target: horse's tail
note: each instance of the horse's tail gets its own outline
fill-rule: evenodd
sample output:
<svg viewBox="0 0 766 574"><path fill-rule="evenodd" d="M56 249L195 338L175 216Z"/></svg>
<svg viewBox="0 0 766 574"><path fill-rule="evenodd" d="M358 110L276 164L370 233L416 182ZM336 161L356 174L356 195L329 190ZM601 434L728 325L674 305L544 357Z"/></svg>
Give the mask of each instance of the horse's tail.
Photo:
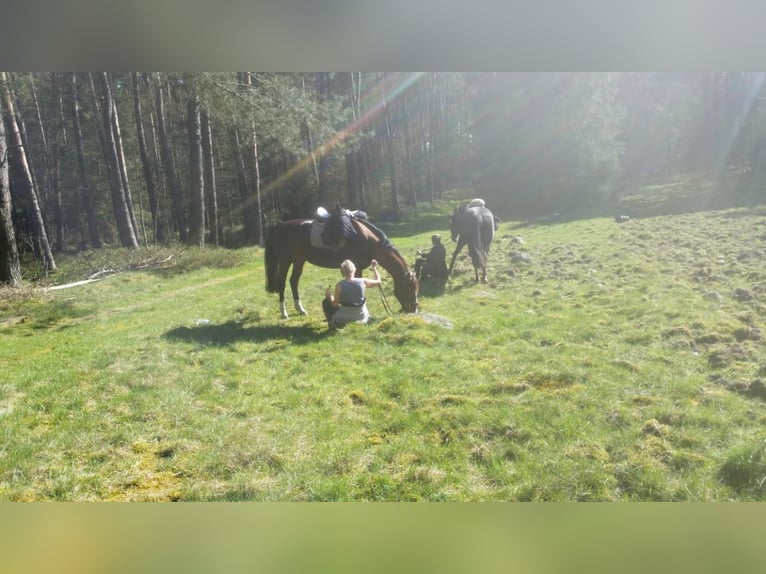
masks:
<svg viewBox="0 0 766 574"><path fill-rule="evenodd" d="M467 242L470 256L472 263L475 268L483 268L486 264L486 244L484 240L483 218L472 218L470 233L470 238Z"/></svg>
<svg viewBox="0 0 766 574"><path fill-rule="evenodd" d="M278 245L275 237L282 224L278 223L270 229L266 240L264 260L265 265L266 285L266 291L269 293L275 293L279 291L276 284L276 277L278 269Z"/></svg>
<svg viewBox="0 0 766 574"><path fill-rule="evenodd" d="M495 217L488 209L487 212L483 218L482 217L480 234L483 248L482 250L485 254L489 254L490 246L494 238L495 228Z"/></svg>

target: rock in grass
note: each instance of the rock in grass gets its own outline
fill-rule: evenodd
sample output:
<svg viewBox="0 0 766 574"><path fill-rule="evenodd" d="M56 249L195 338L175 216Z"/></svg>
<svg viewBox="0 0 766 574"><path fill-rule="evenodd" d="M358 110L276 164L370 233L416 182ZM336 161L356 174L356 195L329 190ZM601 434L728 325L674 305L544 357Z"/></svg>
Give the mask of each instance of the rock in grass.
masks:
<svg viewBox="0 0 766 574"><path fill-rule="evenodd" d="M431 313L419 313L417 316L424 322L432 324L436 324L445 328L452 329L453 325L451 321L447 318L443 316L437 314Z"/></svg>
<svg viewBox="0 0 766 574"><path fill-rule="evenodd" d="M528 264L532 262L532 256L525 252L519 252L511 255L511 263L521 263Z"/></svg>

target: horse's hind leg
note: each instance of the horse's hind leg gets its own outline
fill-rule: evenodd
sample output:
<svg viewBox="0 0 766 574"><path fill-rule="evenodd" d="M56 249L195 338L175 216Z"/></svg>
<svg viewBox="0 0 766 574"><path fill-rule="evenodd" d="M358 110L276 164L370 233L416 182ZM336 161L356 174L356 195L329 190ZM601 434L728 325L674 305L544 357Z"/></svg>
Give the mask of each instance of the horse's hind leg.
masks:
<svg viewBox="0 0 766 574"><path fill-rule="evenodd" d="M298 284L302 273L304 262L294 262L292 272L290 278L290 284L296 311L302 315L306 315L308 314L304 307L302 306L298 289Z"/></svg>
<svg viewBox="0 0 766 574"><path fill-rule="evenodd" d="M453 254L448 270L448 277L451 277L455 261L458 254L463 247L465 243L463 242L462 238L458 238L457 246Z"/></svg>
<svg viewBox="0 0 766 574"><path fill-rule="evenodd" d="M277 278L276 282L277 286L278 296L279 294L280 314L282 319L287 319L288 317L285 301L286 275L280 274Z"/></svg>

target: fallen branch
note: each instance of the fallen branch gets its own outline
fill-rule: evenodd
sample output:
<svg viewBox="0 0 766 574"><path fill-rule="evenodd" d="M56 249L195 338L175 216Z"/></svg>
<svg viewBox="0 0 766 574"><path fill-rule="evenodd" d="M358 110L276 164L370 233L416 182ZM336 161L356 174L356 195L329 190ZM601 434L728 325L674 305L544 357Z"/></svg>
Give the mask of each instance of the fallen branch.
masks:
<svg viewBox="0 0 766 574"><path fill-rule="evenodd" d="M102 277L93 279L89 279L71 283L49 287L48 290L58 290L70 288L83 285L100 281L104 278Z"/></svg>

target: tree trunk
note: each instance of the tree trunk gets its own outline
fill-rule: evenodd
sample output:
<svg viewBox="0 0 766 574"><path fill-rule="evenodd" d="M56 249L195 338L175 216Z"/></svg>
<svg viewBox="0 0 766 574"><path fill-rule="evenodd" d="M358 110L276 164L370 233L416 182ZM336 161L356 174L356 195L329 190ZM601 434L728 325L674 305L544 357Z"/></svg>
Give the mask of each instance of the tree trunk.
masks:
<svg viewBox="0 0 766 574"><path fill-rule="evenodd" d="M327 200L329 163L328 154L330 149L319 141L319 145L311 152L319 157L316 166L315 164L317 179L317 195L319 204L324 204ZM319 99L323 102L328 98L329 90L329 77L327 73L321 72L317 73L316 84L316 88Z"/></svg>
<svg viewBox="0 0 766 574"><path fill-rule="evenodd" d="M91 246L98 249L102 247L102 243L99 232L95 206L95 199L92 185L88 176L85 161L83 138L81 122L81 115L77 85L77 73L71 73L71 79L73 106L73 128L77 158L79 178L80 180L82 201L86 214L88 233Z"/></svg>
<svg viewBox="0 0 766 574"><path fill-rule="evenodd" d="M348 150L345 155L347 196L351 206L361 206L360 199L361 195L361 183L357 148ZM358 126L360 113L355 81L354 72L343 73L342 77L346 78L346 87L348 94L348 101L352 116L352 126Z"/></svg>
<svg viewBox="0 0 766 574"><path fill-rule="evenodd" d="M134 72L132 74L134 113L136 125L136 135L145 183L149 200L152 223L152 236L155 242L162 242L164 239L163 227L159 224L159 203L153 175L153 168L147 151L145 133L143 123L143 113L139 91L139 80L138 73Z"/></svg>
<svg viewBox="0 0 766 574"><path fill-rule="evenodd" d="M156 92L156 109L162 165L170 192L173 209L174 220L182 243L188 243L187 223L180 183L176 172L166 126L162 80L159 77Z"/></svg>
<svg viewBox="0 0 766 574"><path fill-rule="evenodd" d="M33 227L39 243L40 251L40 256L47 272L56 272L57 268L53 255L51 251L36 188L33 181L26 150L23 144L17 121L10 89L5 72L0 72L0 84L7 121L8 136L7 143L11 152L8 156L14 158L19 171L18 176L29 197Z"/></svg>
<svg viewBox="0 0 766 574"><path fill-rule="evenodd" d="M405 154L405 159L406 171L409 189L409 202L413 207L417 207L417 192L413 168L413 164L411 150L410 123L410 115L409 111L408 100L405 98L402 105L403 127L403 135Z"/></svg>
<svg viewBox="0 0 766 574"><path fill-rule="evenodd" d="M7 148L3 118L2 102L0 102L0 283L6 283L13 287L21 287L22 279L17 244L12 219L12 198L11 200L7 155Z"/></svg>
<svg viewBox="0 0 766 574"><path fill-rule="evenodd" d="M244 234L248 242L254 242L256 237L256 224L255 219L246 172L246 166L239 134L236 128L232 128L230 135L236 164L237 184L239 191L241 203L240 204L242 214L244 229Z"/></svg>
<svg viewBox="0 0 766 574"><path fill-rule="evenodd" d="M390 185L391 207L395 218L398 219L399 214L398 186L397 181L394 139L391 123L391 113L390 108L386 100L385 89L385 77L382 77L380 86L381 92L381 97L383 109L384 133L387 157L386 162Z"/></svg>
<svg viewBox="0 0 766 574"><path fill-rule="evenodd" d="M189 140L190 208L189 244L204 247L204 184L200 106L199 100L193 96L187 103L187 121Z"/></svg>
<svg viewBox="0 0 766 574"><path fill-rule="evenodd" d="M108 83L110 98L112 102L111 127L114 133L114 137L115 147L117 154L119 170L130 220L134 235L138 236L138 228L133 206L133 202L130 189L122 139L118 112L112 96L111 75L105 74Z"/></svg>
<svg viewBox="0 0 766 574"><path fill-rule="evenodd" d="M105 143L104 152L108 166L113 210L116 222L118 233L122 246L135 249L139 246L128 203L127 195L124 186L125 180L120 156L118 135L115 131L115 120L116 110L112 94L108 73L104 72L96 74L102 91L103 104L102 108Z"/></svg>
<svg viewBox="0 0 766 574"><path fill-rule="evenodd" d="M259 246L264 246L263 222L264 220L262 207L260 170L255 122L253 120L252 125L252 134L253 142L252 146L253 152L252 156L253 166L253 188L255 200L256 230L255 228L256 238Z"/></svg>
<svg viewBox="0 0 766 574"><path fill-rule="evenodd" d="M440 197L443 193L442 170L440 159L443 149L441 124L443 119L443 115L441 103L441 97L438 74L433 73L428 76L429 95L428 100L428 116L426 122L426 127L428 136L426 142L426 165L429 202L436 197Z"/></svg>
<svg viewBox="0 0 766 574"><path fill-rule="evenodd" d="M172 231L170 223L172 218L168 216L163 207L167 202L167 191L166 178L163 177L162 170L162 160L159 141L157 125L154 111L150 110L148 114L149 118L152 147L153 164L155 167L154 173L159 186L159 190L157 199L158 205L158 235L164 239L170 235Z"/></svg>
<svg viewBox="0 0 766 574"><path fill-rule="evenodd" d="M212 131L210 123L209 114L205 108L201 112L202 144L203 151L204 185L206 190L208 190L207 196L208 200L206 205L208 226L210 230L210 236L216 246L219 246L220 235L219 226L218 204L215 173L215 165L213 151L213 146Z"/></svg>
<svg viewBox="0 0 766 574"><path fill-rule="evenodd" d="M48 180L53 201L53 224L55 232L54 247L55 251L59 253L64 252L64 216L63 203L60 186L60 174L59 139L63 130L63 119L61 115L61 92L57 74L52 71L51 76L52 99L50 144L46 156Z"/></svg>

